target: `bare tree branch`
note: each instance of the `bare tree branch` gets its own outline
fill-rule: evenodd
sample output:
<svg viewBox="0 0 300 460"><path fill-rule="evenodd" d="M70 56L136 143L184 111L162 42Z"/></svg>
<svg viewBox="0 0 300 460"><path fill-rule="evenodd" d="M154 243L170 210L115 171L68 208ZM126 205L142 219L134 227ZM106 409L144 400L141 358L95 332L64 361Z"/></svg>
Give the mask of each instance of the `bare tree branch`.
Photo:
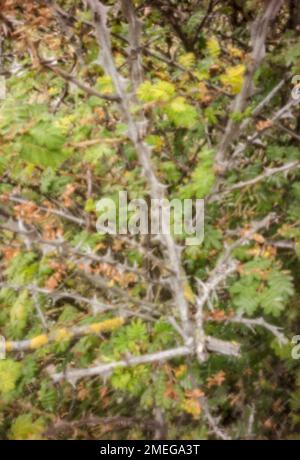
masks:
<svg viewBox="0 0 300 460"><path fill-rule="evenodd" d="M227 320L228 322L233 323L243 324L253 330L254 326L259 326L264 328L273 334L277 339L280 345L284 345L288 343L288 339L285 336L281 331L282 328L279 327L271 324L266 321L261 317L262 318L249 319L251 318L245 318L242 316L236 316Z"/></svg>
<svg viewBox="0 0 300 460"><path fill-rule="evenodd" d="M274 168L265 168L264 172L257 176L251 179L244 181L239 182L229 187L224 190L209 196L207 200L209 202L213 202L218 201L228 194L235 190L243 188L254 185L274 175L281 173L286 173L298 169L300 166L300 161L295 161L293 162L289 162L282 166Z"/></svg>
<svg viewBox="0 0 300 460"><path fill-rule="evenodd" d="M143 116L138 120L133 119L130 109L130 99L126 91L122 78L118 73L112 56L110 35L106 25L107 17L107 8L102 3L95 0L87 0L90 7L94 14L95 29L97 38L102 51L102 64L104 68L113 81L117 94L120 99L120 105L124 119L128 126L128 135L134 145L141 165L149 185L151 198L164 199L164 187L158 180L151 163L151 150L144 140L144 136L146 132L146 122ZM167 256L170 264L175 273L172 279L172 288L175 300L181 319L183 328L186 332L186 336L191 338L191 326L189 318L189 310L188 303L184 295L184 278L183 269L181 265L179 252L174 240L171 235L162 235L161 240L166 249ZM136 42L137 37L132 30L131 36L132 44L136 48L138 44ZM163 212L162 219L162 225L166 224L166 217Z"/></svg>
<svg viewBox="0 0 300 460"><path fill-rule="evenodd" d="M284 2L284 0L267 0L264 11L257 18L253 24L251 32L252 51L244 80L243 86L240 92L237 96L232 107L232 113L242 113L245 109L252 91L253 79L255 73L262 61L265 55L265 44L268 31L271 23L276 16ZM235 141L238 137L240 132L240 125L230 117L226 129L215 158L219 167L222 172L227 169L226 160L229 154L228 149L231 143Z"/></svg>
<svg viewBox="0 0 300 460"><path fill-rule="evenodd" d="M50 372L51 378L56 382L66 379L67 380L75 385L79 379L88 377L106 375L108 374L116 368L159 362L160 363L175 358L191 355L193 352L192 348L187 346L179 347L154 353L138 356L131 356L126 359L120 361L103 364L85 369L72 369L57 373ZM239 344L231 342L228 342L208 336L207 339L207 347L209 351L218 353L230 356L239 357Z"/></svg>
<svg viewBox="0 0 300 460"><path fill-rule="evenodd" d="M123 367L127 367L135 365L152 363L157 362L163 362L174 358L186 356L191 353L191 348L184 346L180 347L145 355L130 357L125 360L103 364L85 369L75 369L67 370L64 372L54 373L50 372L51 378L56 382L66 379L70 382L76 383L79 379L83 378L110 374L110 372L117 368Z"/></svg>
<svg viewBox="0 0 300 460"><path fill-rule="evenodd" d="M274 127L275 123L288 113L291 108L297 104L297 101L291 99L281 108L268 120L269 122L267 126L263 130L257 131L252 135L247 138L246 142L241 144L237 146L233 153L230 161L228 161L228 167L232 167L235 165L236 161L241 155L249 145L254 144L260 137L263 134L268 130Z"/></svg>
<svg viewBox="0 0 300 460"><path fill-rule="evenodd" d="M242 123L240 127L240 132L244 131L246 129L253 118L260 114L263 109L283 87L286 82L290 77L290 74L289 74L279 82L267 95L255 108L252 113L250 118L245 119Z"/></svg>
<svg viewBox="0 0 300 460"><path fill-rule="evenodd" d="M92 323L88 325L76 326L69 328L58 328L47 333L36 336L30 339L18 341L5 341L6 352L35 350L51 343L59 343L64 340L68 340L76 337L80 337L89 334L98 334L112 331L120 327L124 322L124 318L120 317L106 320L102 322Z"/></svg>
<svg viewBox="0 0 300 460"><path fill-rule="evenodd" d="M72 83L79 88L89 95L97 97L100 99L108 101L117 101L119 100L118 96L105 94L99 92L93 88L77 79L72 75L66 72L58 67L53 65L47 61L41 59L40 63L43 67L48 69L58 76L59 76L68 82Z"/></svg>

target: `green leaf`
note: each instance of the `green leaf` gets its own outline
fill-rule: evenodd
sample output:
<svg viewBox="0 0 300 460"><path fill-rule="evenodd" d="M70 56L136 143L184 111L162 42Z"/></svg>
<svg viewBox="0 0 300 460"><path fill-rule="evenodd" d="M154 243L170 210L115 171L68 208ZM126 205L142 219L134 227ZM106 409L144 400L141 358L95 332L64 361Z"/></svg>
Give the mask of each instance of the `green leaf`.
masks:
<svg viewBox="0 0 300 460"><path fill-rule="evenodd" d="M38 398L43 408L48 411L53 412L56 406L57 402L57 391L51 382L43 381L41 385L41 387L38 393Z"/></svg>
<svg viewBox="0 0 300 460"><path fill-rule="evenodd" d="M25 253L21 253L12 258L8 267L5 273L9 278L13 282L20 284L24 284L29 282L37 275L38 269L38 264L36 261L37 255L33 252L29 252Z"/></svg>
<svg viewBox="0 0 300 460"><path fill-rule="evenodd" d="M15 337L19 337L23 331L27 324L28 316L32 308L31 302L28 296L28 290L23 290L19 295L16 301L12 306L10 312L10 325L12 330Z"/></svg>
<svg viewBox="0 0 300 460"><path fill-rule="evenodd" d="M287 65L289 66L292 64L296 64L300 56L300 42L299 42L292 46L287 49L285 49L284 54L285 60Z"/></svg>
<svg viewBox="0 0 300 460"><path fill-rule="evenodd" d="M178 127L192 128L195 124L198 118L198 114L196 109L192 105L188 104L184 98L180 96L176 98L166 106L164 110L166 113L170 121L174 123Z"/></svg>
<svg viewBox="0 0 300 460"><path fill-rule="evenodd" d="M196 167L192 174L190 182L179 190L180 197L183 199L191 198L195 197L200 199L203 198L210 193L214 184L215 180L215 174L213 166L213 158L214 154L213 150L209 149L203 149L199 155L200 159L199 163Z"/></svg>
<svg viewBox="0 0 300 460"><path fill-rule="evenodd" d="M264 314L278 317L283 310L288 300L294 293L294 289L291 276L286 272L275 269L270 269L271 262L266 259L256 259L244 265L243 270L244 274L240 279L231 286L230 291L234 306L242 313L246 313L250 316L254 314L259 307L263 310ZM262 269L264 272L264 277L265 281L262 280Z"/></svg>
<svg viewBox="0 0 300 460"><path fill-rule="evenodd" d="M137 90L137 94L140 100L144 102L166 102L172 99L175 94L175 88L173 84L162 80L157 81L159 82L153 83L147 81L141 84Z"/></svg>
<svg viewBox="0 0 300 460"><path fill-rule="evenodd" d="M17 417L14 421L11 427L10 436L10 440L37 440L42 439L42 434L45 428L43 419L39 418L34 422L31 414L25 414Z"/></svg>
<svg viewBox="0 0 300 460"><path fill-rule="evenodd" d="M63 148L66 140L66 138L59 127L55 126L53 118L46 121L48 122L42 121L39 122L26 133L21 136L19 136L15 144L16 148L19 152L21 157L25 160L36 165L47 167L57 167L70 155L70 149Z"/></svg>
<svg viewBox="0 0 300 460"><path fill-rule="evenodd" d="M18 145L21 158L28 162L32 163L39 166L50 167L58 167L61 163L67 159L70 153L67 149L55 150L51 150L48 148L37 144L32 136L26 134L19 140Z"/></svg>
<svg viewBox="0 0 300 460"><path fill-rule="evenodd" d="M22 364L18 362L14 361L10 359L0 360L0 392L3 396L15 389L17 380L21 377Z"/></svg>
<svg viewBox="0 0 300 460"><path fill-rule="evenodd" d="M291 276L288 273L276 270L273 270L270 274L268 278L268 290L261 294L260 298L260 302L263 309L266 314L270 314L274 316L279 316L281 312L284 308L288 300L294 293L294 289Z"/></svg>
<svg viewBox="0 0 300 460"><path fill-rule="evenodd" d="M45 147L50 150L60 150L63 146L65 142L65 136L62 134L60 129L50 124L45 122L40 122L34 127L29 131L29 135L33 138L33 142L40 146Z"/></svg>
<svg viewBox="0 0 300 460"><path fill-rule="evenodd" d="M97 164L100 160L105 160L105 158L109 158L113 156L115 154L115 150L111 148L104 144L101 144L87 148L84 157L85 161L89 162L93 164Z"/></svg>

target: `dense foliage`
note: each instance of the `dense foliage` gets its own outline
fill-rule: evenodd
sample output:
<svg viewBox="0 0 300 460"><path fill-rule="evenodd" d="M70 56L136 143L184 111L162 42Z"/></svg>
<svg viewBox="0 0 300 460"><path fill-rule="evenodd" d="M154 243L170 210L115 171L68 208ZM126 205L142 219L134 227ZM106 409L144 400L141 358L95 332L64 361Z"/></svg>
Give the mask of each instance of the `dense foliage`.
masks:
<svg viewBox="0 0 300 460"><path fill-rule="evenodd" d="M300 383L299 362L292 354L292 338L300 333L299 293L300 221L300 99L293 96L292 77L300 73L300 6L297 1L271 0L128 0L86 1L74 0L40 1L2 0L0 16L0 71L6 86L6 95L0 102L0 333L6 340L6 359L0 360L0 439L221 439L287 439L300 437ZM97 218L96 202L103 197L117 198L121 190L126 190L130 198L205 198L205 236L202 245L185 246L182 238L99 234L95 226Z"/></svg>

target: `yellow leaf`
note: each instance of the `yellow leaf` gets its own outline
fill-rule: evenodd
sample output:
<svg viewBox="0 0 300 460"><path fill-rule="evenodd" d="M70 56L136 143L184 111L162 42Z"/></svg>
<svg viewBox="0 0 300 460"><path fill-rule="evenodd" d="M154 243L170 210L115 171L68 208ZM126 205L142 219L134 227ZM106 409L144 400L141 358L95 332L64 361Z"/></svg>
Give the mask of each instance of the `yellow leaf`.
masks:
<svg viewBox="0 0 300 460"><path fill-rule="evenodd" d="M187 370L187 366L183 364L179 366L175 369L175 374L176 378L180 378L181 377L185 374Z"/></svg>
<svg viewBox="0 0 300 460"><path fill-rule="evenodd" d="M195 298L194 294L189 284L187 281L184 285L184 295L185 299L191 303L193 303Z"/></svg>
<svg viewBox="0 0 300 460"><path fill-rule="evenodd" d="M238 48L237 48L233 46L229 46L228 49L229 54L233 57L236 58L243 58L244 56L244 52Z"/></svg>
<svg viewBox="0 0 300 460"><path fill-rule="evenodd" d="M180 56L178 60L179 64L185 68L190 68L194 66L195 62L195 55L191 52L190 52Z"/></svg>
<svg viewBox="0 0 300 460"><path fill-rule="evenodd" d="M211 57L217 57L220 55L221 49L218 41L216 37L212 36L214 37L209 38L207 42L207 46L208 52Z"/></svg>
<svg viewBox="0 0 300 460"><path fill-rule="evenodd" d="M239 93L242 87L244 79L245 69L245 65L240 65L230 67L226 70L225 74L221 75L220 78L221 82L226 86L230 88L232 93L235 94Z"/></svg>
<svg viewBox="0 0 300 460"><path fill-rule="evenodd" d="M193 416L193 418L197 419L200 415L202 411L202 408L200 403L199 400L195 399L192 398L192 399L189 398L185 400L182 405L182 409L189 414Z"/></svg>

